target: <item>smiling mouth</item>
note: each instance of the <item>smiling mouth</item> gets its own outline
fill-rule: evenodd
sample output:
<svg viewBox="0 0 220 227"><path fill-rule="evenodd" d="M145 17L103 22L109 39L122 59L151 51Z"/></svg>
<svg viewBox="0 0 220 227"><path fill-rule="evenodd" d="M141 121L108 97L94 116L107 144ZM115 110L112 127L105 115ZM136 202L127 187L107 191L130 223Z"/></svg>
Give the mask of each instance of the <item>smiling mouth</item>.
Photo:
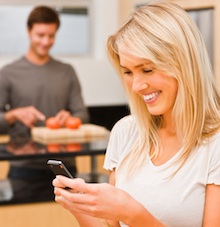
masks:
<svg viewBox="0 0 220 227"><path fill-rule="evenodd" d="M145 101L149 101L153 99L159 95L160 93L160 91L158 91L147 95L143 95L143 97Z"/></svg>

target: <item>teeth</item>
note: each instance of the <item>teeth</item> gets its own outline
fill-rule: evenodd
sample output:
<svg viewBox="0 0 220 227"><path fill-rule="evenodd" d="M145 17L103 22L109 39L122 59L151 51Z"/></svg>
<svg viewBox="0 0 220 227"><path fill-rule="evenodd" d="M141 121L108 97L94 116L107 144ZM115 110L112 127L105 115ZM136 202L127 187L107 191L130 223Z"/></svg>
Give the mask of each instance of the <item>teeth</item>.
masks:
<svg viewBox="0 0 220 227"><path fill-rule="evenodd" d="M148 95L143 95L144 100L147 101L151 100L152 99L157 96L160 92L156 92L152 93Z"/></svg>

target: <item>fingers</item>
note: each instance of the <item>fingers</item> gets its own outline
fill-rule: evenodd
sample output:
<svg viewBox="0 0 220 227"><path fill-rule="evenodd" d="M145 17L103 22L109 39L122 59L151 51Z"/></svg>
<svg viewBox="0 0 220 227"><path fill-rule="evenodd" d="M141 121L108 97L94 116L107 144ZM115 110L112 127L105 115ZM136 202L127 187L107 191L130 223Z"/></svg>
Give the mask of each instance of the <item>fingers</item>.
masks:
<svg viewBox="0 0 220 227"><path fill-rule="evenodd" d="M29 107L24 107L18 108L13 110L13 114L15 118L14 122L15 120L19 121L26 125L26 126L31 128L34 127L36 122L40 120L41 121L42 121L46 120L46 116L41 112L38 110L33 106L27 106ZM71 116L70 112L65 110L62 110L57 113L56 118L58 118L59 122L61 126L64 126L66 121L69 116ZM12 122L13 124L13 119Z"/></svg>
<svg viewBox="0 0 220 227"><path fill-rule="evenodd" d="M46 118L44 114L39 111L35 108L34 108L33 112L35 116L36 119L39 120L44 121Z"/></svg>
<svg viewBox="0 0 220 227"><path fill-rule="evenodd" d="M61 182L61 179L60 181L57 175L56 178L52 181L52 185L55 187L60 188L65 188L66 187L64 183Z"/></svg>
<svg viewBox="0 0 220 227"><path fill-rule="evenodd" d="M53 183L54 187L55 201L62 205L65 208L72 212L76 212L87 215L106 219L110 219L115 218L115 214L112 214L112 207L116 210L121 208L115 202L115 197L120 198L122 194L117 193L115 187L106 183L100 184L85 183L85 181L81 179L72 179L62 176L57 176ZM72 188L70 190L64 189L66 187Z"/></svg>
<svg viewBox="0 0 220 227"><path fill-rule="evenodd" d="M72 212L78 212L87 214L85 213L87 206L82 203L77 202L77 200L82 201L79 198L83 196L83 194L75 193L76 194L71 193L68 191L64 189L59 189L59 190L55 188L54 192L55 194L55 201L60 204L66 209L67 209ZM77 198L79 199L76 199Z"/></svg>
<svg viewBox="0 0 220 227"><path fill-rule="evenodd" d="M62 111L59 111L55 117L58 118L59 122L63 127L68 117L71 116L70 112L65 110L60 110Z"/></svg>
<svg viewBox="0 0 220 227"><path fill-rule="evenodd" d="M25 119L22 114L21 119L21 120L24 124L30 128L34 127L36 122L38 121L38 118L35 112L29 111L28 110Z"/></svg>
<svg viewBox="0 0 220 227"><path fill-rule="evenodd" d="M17 120L21 122L26 125L26 126L31 128L34 127L35 123L39 120L45 120L45 115L43 114L38 110L35 107L31 106L27 106L29 107L24 107L15 109L14 111L14 115L16 119Z"/></svg>
<svg viewBox="0 0 220 227"><path fill-rule="evenodd" d="M55 197L55 201L62 205L65 208L73 212L78 212L86 214L88 214L88 212L93 203L93 199L90 195L85 193L79 192L79 189L67 189L59 188L55 187L54 190ZM76 181L76 183L83 184L85 185L85 181L84 183L82 179L75 179L71 181Z"/></svg>
<svg viewBox="0 0 220 227"><path fill-rule="evenodd" d="M77 203L78 204L81 204L85 202L86 200L85 196L87 195L81 190L85 190L86 186L85 180L77 178L76 179L72 179L65 177L61 176L57 176L53 181L54 191L55 197L55 201L62 204L62 205L69 203L69 206L74 205L72 204L73 202L75 207ZM69 189L65 189L66 187L71 188ZM67 205L65 205L66 208Z"/></svg>
<svg viewBox="0 0 220 227"><path fill-rule="evenodd" d="M71 179L67 177L59 175L53 180L53 186L56 187L61 188L65 188L67 187L78 192L84 192L88 189L85 188L87 188L86 184L84 180L80 178Z"/></svg>

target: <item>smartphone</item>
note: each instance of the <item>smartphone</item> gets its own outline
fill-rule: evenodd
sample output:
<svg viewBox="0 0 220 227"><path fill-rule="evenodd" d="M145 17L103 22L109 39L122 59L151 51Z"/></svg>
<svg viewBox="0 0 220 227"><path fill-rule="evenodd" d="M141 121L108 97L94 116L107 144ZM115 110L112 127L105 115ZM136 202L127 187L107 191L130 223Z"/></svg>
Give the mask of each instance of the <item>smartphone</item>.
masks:
<svg viewBox="0 0 220 227"><path fill-rule="evenodd" d="M63 163L61 162L63 161L55 160L48 160L47 163L49 167L55 175L62 175L70 178L74 178Z"/></svg>

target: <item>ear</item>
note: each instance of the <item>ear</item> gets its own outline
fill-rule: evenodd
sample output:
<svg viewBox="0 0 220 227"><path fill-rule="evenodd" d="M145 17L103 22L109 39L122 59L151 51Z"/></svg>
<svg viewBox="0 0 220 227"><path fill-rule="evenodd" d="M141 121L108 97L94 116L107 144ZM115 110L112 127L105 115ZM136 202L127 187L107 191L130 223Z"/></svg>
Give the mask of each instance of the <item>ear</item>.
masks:
<svg viewBox="0 0 220 227"><path fill-rule="evenodd" d="M26 30L26 31L28 35L29 36L30 36L31 28L27 27Z"/></svg>

